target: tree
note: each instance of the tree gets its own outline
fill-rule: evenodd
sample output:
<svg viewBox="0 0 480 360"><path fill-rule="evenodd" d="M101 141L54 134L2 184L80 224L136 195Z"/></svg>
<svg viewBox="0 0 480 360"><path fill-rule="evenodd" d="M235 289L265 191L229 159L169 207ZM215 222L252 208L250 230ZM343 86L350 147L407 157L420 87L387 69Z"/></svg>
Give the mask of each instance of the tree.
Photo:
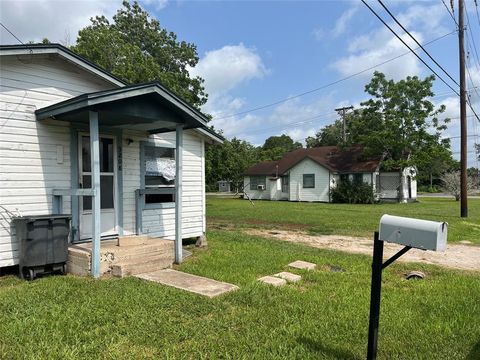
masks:
<svg viewBox="0 0 480 360"><path fill-rule="evenodd" d="M461 190L460 171L456 171L452 172L445 173L442 177L442 181L444 185L444 190L454 196L456 201L460 201ZM472 176L467 176L467 192L472 191L476 186L475 181Z"/></svg>
<svg viewBox="0 0 480 360"><path fill-rule="evenodd" d="M72 50L102 67L113 74L131 83L159 81L190 104L198 108L206 102L207 96L202 85L204 80L199 77L191 78L188 71L188 67L193 67L197 64L199 59L195 45L184 41L178 41L176 34L161 27L158 20L150 18L149 14L135 1L132 5L127 1L123 1L123 6L113 17L112 23L104 16L97 16L91 19L91 24L79 31L77 41Z"/></svg>
<svg viewBox="0 0 480 360"><path fill-rule="evenodd" d="M450 119L439 120L439 116L446 110L444 104L437 108L428 98L434 95L431 89L435 76L429 76L422 80L415 76L396 82L392 80L387 80L384 74L375 72L371 82L365 86L365 91L372 97L368 100L361 103L361 108L354 111L354 120L349 123L349 142L363 144L365 145L367 154L384 155L384 168L389 169L401 169L408 166L414 166L425 159L425 153L431 154L433 160L435 151L442 147L449 150L449 143L441 140L442 133Z"/></svg>
<svg viewBox="0 0 480 360"><path fill-rule="evenodd" d="M286 153L299 148L302 148L302 144L298 142L293 141L290 136L284 134L280 136L272 136L266 139L263 145L259 150L260 152L259 157L263 160L278 160L283 157Z"/></svg>
<svg viewBox="0 0 480 360"><path fill-rule="evenodd" d="M342 120L336 120L333 124L327 125L319 130L314 137L308 137L305 139L307 148L319 147L320 146L336 146L342 144L343 134L343 124Z"/></svg>
<svg viewBox="0 0 480 360"><path fill-rule="evenodd" d="M225 140L223 144L219 145L211 146L207 149L205 161L206 181L207 186L211 189L216 189L217 181L222 180L228 180L233 182L234 187L238 187L243 180L242 173L249 167L258 161L258 151L256 147L246 141L235 138L229 140Z"/></svg>

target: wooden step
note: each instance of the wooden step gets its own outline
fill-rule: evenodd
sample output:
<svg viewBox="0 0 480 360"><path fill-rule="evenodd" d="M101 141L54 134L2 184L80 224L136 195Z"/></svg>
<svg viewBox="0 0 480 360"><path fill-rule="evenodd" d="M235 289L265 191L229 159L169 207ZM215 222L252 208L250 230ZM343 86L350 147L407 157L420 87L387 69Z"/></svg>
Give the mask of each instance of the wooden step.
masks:
<svg viewBox="0 0 480 360"><path fill-rule="evenodd" d="M140 262L126 262L124 263L120 262L112 265L111 270L111 275L118 277L123 277L135 275L144 273L151 272L171 267L173 263L173 258L159 257Z"/></svg>

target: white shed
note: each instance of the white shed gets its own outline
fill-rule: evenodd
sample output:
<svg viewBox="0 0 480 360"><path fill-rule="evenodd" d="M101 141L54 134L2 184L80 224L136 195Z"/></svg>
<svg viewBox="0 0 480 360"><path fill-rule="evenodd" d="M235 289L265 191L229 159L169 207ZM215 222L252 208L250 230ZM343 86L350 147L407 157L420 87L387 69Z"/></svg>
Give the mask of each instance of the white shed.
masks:
<svg viewBox="0 0 480 360"><path fill-rule="evenodd" d="M91 241L100 244L99 239L131 234L147 234L151 236L178 240L184 238L205 236L205 184L204 161L205 143L222 142L222 137L208 129L206 117L158 83L143 84L127 86L124 82L58 44L41 45L0 46L0 267L15 265L18 261L18 245L11 219L16 216L50 214L58 212L70 213L72 217L72 242ZM181 261L181 241L176 241L179 252L177 261Z"/></svg>

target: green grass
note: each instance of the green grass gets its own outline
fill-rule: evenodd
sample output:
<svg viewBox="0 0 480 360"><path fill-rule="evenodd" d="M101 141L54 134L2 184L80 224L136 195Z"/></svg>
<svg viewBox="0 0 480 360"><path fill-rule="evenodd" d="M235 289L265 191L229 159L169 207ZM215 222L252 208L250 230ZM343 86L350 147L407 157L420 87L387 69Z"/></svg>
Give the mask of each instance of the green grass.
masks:
<svg viewBox="0 0 480 360"><path fill-rule="evenodd" d="M181 270L237 284L241 290L213 299L207 298L133 278L95 280L70 276L44 278L29 283L9 276L0 280L0 359L245 359L361 359L365 357L368 320L370 275L370 257L353 255L249 236L238 232L210 231L208 250L194 250L194 255L181 266ZM400 263L391 265L384 274L379 340L379 359L480 359L480 278L478 274L447 270L432 266ZM320 269L310 272L294 271L304 276L300 283L275 288L257 283L256 278L286 269L286 264L297 259L316 262ZM411 269L420 269L428 275L423 281L404 281L402 273ZM327 265L341 266L346 272L330 272Z"/></svg>
<svg viewBox="0 0 480 360"><path fill-rule="evenodd" d="M332 234L358 236L371 236L374 231L378 229L379 220L383 214L386 214L449 222L448 241L453 243L463 240L467 240L480 245L480 199L469 199L469 218L460 218L459 202L445 198L422 198L418 203L402 204L383 204L359 205L342 204L264 201L254 201L254 207L248 201L240 199L223 199L207 197L207 218L210 224L225 224L243 227L290 228L304 229L312 233L323 234Z"/></svg>

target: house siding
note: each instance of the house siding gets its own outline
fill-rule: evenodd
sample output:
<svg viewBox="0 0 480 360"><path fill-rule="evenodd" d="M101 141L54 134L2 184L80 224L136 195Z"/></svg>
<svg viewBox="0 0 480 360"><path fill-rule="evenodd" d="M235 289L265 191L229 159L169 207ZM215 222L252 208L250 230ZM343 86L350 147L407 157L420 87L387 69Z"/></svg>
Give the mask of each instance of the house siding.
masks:
<svg viewBox="0 0 480 360"><path fill-rule="evenodd" d="M253 200L270 200L271 198L271 192L272 182L270 181L268 176L266 176L266 181L265 190L250 190L250 178L251 177L248 176L244 177L244 193L248 194L249 198ZM247 198L245 194L243 198Z"/></svg>
<svg viewBox="0 0 480 360"><path fill-rule="evenodd" d="M182 220L182 234L183 238L202 236L205 231L205 219L204 172L203 165L204 141L190 130L184 131L183 167ZM175 132L171 132L148 137L148 135L140 132L124 131L123 140L123 211L124 231L126 235L135 233L136 229L135 196L135 190L140 189L140 142L145 140L158 146L175 147ZM151 236L175 239L175 208L166 209L144 209L142 215L143 232ZM134 140L130 145L126 145L126 139Z"/></svg>
<svg viewBox="0 0 480 360"><path fill-rule="evenodd" d="M15 265L18 261L18 244L16 240L15 231L11 224L11 217L25 215L40 215L52 213L52 188L71 188L70 167L70 128L68 123L50 120L39 123L35 117L35 110L84 93L109 89L112 85L91 75L56 57L25 57L1 56L0 61L0 233L0 267ZM70 199L65 196L63 206L66 213L70 212Z"/></svg>
<svg viewBox="0 0 480 360"><path fill-rule="evenodd" d="M307 158L296 165L289 171L290 175L290 195L289 197L291 201L306 201L310 202L314 201L323 202L329 202L330 180L330 171L313 161ZM315 174L315 188L303 188L303 174Z"/></svg>

